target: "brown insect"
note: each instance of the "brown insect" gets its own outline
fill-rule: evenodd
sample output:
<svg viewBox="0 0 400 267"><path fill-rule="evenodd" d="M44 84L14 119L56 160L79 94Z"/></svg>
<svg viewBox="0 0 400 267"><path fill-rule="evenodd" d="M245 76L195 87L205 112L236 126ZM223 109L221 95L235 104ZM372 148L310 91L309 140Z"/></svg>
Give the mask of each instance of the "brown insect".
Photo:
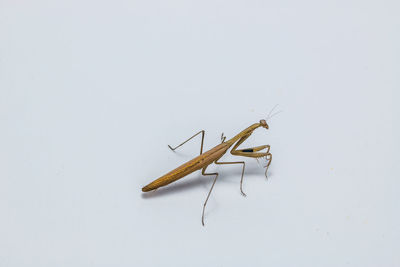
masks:
<svg viewBox="0 0 400 267"><path fill-rule="evenodd" d="M225 141L226 137L222 134L221 139L221 143L208 151L203 153L203 144L205 131L203 130L197 133L185 141L181 144L174 148L168 145L169 148L173 151L201 133L202 137L200 151L200 155L182 165L157 179L142 188L142 192L148 192L169 184L182 178L195 171L202 169L202 175L207 176L215 175L215 177L209 192L203 206L202 217L202 223L204 227L204 213L206 205L218 177L218 173L206 173L207 167L214 162L216 164L242 164L242 171L240 183L240 190L243 196L246 196L242 188L245 165L245 161L225 162L220 162L218 161L228 150L232 145L231 155L257 158L266 157L267 161L265 176L267 176L267 172L272 160L272 155L270 152L270 145L264 145L251 148L237 149L239 145L243 143L253 132L255 130L260 127L267 129L270 129L265 119L259 122L254 124L245 129L229 140ZM259 152L265 148L266 152Z"/></svg>

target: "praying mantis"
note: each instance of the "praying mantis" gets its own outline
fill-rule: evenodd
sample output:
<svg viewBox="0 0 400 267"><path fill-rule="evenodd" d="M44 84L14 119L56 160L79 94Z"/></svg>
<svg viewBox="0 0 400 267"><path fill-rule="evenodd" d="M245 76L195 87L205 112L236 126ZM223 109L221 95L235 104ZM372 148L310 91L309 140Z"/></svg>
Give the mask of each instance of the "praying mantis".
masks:
<svg viewBox="0 0 400 267"><path fill-rule="evenodd" d="M247 196L243 191L243 179L245 168L245 161L219 162L219 159L233 146L230 153L235 156L240 156L254 158L258 159L264 156L267 160L265 175L267 178L267 172L272 160L272 155L270 152L270 145L263 145L251 148L239 149L238 148L245 140L249 138L253 131L260 127L267 129L270 129L265 119L261 119L258 123L255 123L245 129L229 140L222 134L220 144L203 153L203 145L205 132L203 129L179 145L174 148L168 145L171 150L174 151L181 146L193 138L200 134L202 135L200 150L200 155L155 180L142 188L142 192L148 192L167 185L180 179L196 171L201 169L201 174L205 176L215 176L211 187L208 193L205 201L203 205L201 224L204 226L204 214L207 203L219 175L219 172L210 173L206 173L206 170L209 165L213 163L221 165L226 164L242 164L242 170L240 184L240 190L242 195ZM265 149L267 151L260 152Z"/></svg>

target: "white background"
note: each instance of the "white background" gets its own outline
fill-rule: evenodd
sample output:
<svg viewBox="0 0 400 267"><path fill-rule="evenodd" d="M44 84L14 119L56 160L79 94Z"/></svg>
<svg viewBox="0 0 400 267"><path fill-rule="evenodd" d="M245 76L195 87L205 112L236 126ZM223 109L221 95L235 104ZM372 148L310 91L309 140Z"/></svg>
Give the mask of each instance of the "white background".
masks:
<svg viewBox="0 0 400 267"><path fill-rule="evenodd" d="M400 266L400 219L399 212L400 172L399 162L400 6L398 1L151 1L28 1L0 0L0 266ZM244 187L247 197L242 197L239 192L240 166L210 166L221 174L208 205L205 228L201 224L201 208L213 179L197 172L176 183L152 193L142 194L141 187L198 154L200 138L192 141L175 153L168 150L167 144L176 145L201 129L206 129L205 149L218 145L222 131L228 138L265 117L276 103L282 112L269 120L270 130L258 129L242 147L270 144L273 157L268 181L264 176L263 162L247 159Z"/></svg>

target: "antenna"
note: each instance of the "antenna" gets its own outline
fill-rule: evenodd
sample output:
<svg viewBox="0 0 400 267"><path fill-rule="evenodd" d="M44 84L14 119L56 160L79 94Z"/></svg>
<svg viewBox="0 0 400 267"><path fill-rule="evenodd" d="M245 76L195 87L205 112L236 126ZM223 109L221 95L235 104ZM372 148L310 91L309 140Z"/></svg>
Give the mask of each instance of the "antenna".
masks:
<svg viewBox="0 0 400 267"><path fill-rule="evenodd" d="M276 115L282 112L283 112L283 110L279 110L281 111L278 111L271 115L268 119L270 119Z"/></svg>
<svg viewBox="0 0 400 267"><path fill-rule="evenodd" d="M276 104L271 110L268 114L268 115L266 119L266 121L270 120L271 118L280 113L284 111L282 110L280 110L276 112L271 115L271 114L279 104Z"/></svg>

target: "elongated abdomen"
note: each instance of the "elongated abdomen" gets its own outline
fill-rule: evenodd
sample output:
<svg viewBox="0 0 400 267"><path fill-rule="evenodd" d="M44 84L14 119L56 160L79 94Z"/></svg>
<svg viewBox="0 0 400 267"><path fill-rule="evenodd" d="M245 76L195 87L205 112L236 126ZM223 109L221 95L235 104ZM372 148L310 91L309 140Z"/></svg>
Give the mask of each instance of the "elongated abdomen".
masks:
<svg viewBox="0 0 400 267"><path fill-rule="evenodd" d="M185 176L201 168L201 166L197 166L196 161L197 162L196 158L188 162L173 170L157 179L152 182L144 187L142 189L143 192L147 192L158 188L169 184L184 177Z"/></svg>
<svg viewBox="0 0 400 267"><path fill-rule="evenodd" d="M184 177L185 176L210 164L214 161L221 157L226 151L229 147L227 144L223 143L206 152L191 160L185 163L179 167L171 171L164 175L142 188L142 192L147 192L169 184Z"/></svg>

